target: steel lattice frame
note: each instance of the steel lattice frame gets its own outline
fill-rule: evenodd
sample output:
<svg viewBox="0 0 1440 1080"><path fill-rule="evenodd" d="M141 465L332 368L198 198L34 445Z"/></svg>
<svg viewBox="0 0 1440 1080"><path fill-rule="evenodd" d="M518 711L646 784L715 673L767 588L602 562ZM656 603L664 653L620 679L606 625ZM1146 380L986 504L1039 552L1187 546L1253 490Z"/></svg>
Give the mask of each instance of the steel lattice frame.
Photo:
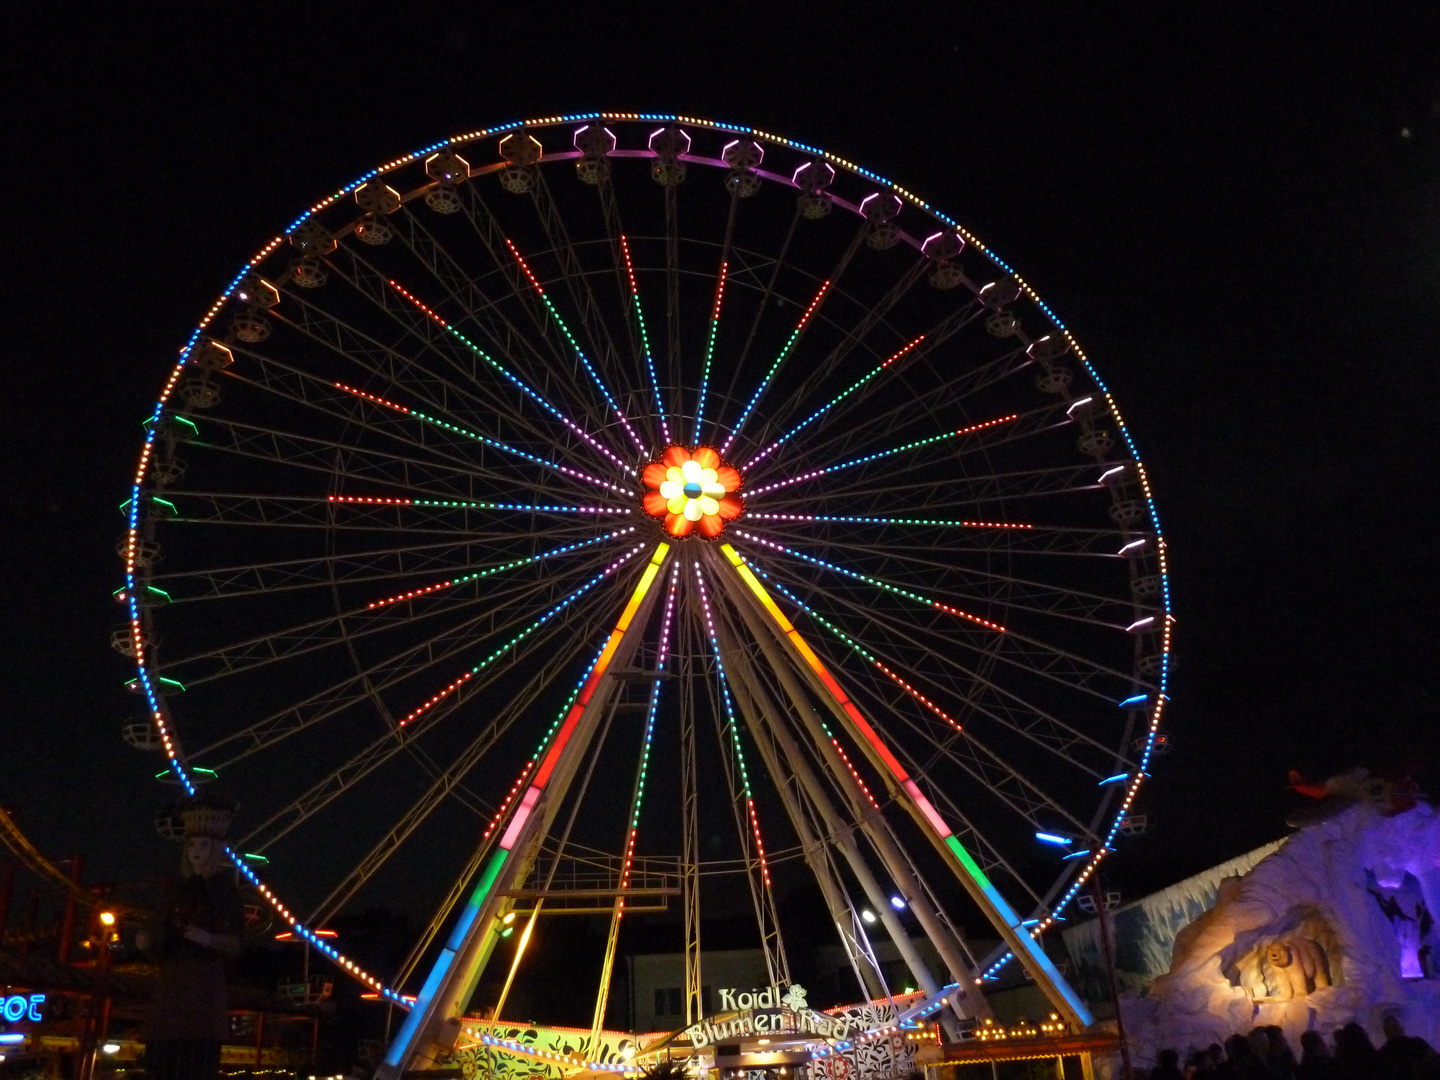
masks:
<svg viewBox="0 0 1440 1080"><path fill-rule="evenodd" d="M1055 922L1113 843L1144 777L1164 709L1171 627L1165 553L1146 475L1113 399L1070 334L1023 280L964 229L899 186L813 147L747 128L670 115L597 113L545 118L458 136L385 164L316 205L249 261L199 324L148 421L123 542L129 651L171 770L186 792L217 769L250 804L244 850L270 852L288 895L303 894L314 915L302 920L237 852L237 865L299 935L379 994L404 1003L403 993L312 930L395 867L443 815L483 822L479 847L466 841L429 936L465 924L463 896L481 919L513 909L511 894L570 860L618 868L610 958L632 863L686 857L686 923L698 935L700 878L742 874L775 977L787 973L769 867L802 857L817 877L867 993L865 928L854 917L878 870L903 891L931 939L958 940L929 879L944 861L1033 970L1044 959L1030 940ZM743 476L739 518L695 520L723 537L676 536L679 490L665 524L645 511L646 464L710 445ZM598 761L629 738L628 796L614 850L570 836ZM652 740L678 729L682 837L665 853L647 848L644 800ZM723 767L736 849L696 864L696 742ZM283 870L285 853L333 832L339 812L358 834L345 873L325 882ZM952 977L980 981L1011 954L949 956ZM758 755L777 794L767 804L751 789ZM484 927L468 947L481 964L496 944ZM553 765L565 779L549 796L535 778ZM613 631L623 671L597 650ZM698 974L687 972L687 1009L698 1009ZM1037 835L1065 843L1038 860ZM566 750L572 723L589 733Z"/></svg>

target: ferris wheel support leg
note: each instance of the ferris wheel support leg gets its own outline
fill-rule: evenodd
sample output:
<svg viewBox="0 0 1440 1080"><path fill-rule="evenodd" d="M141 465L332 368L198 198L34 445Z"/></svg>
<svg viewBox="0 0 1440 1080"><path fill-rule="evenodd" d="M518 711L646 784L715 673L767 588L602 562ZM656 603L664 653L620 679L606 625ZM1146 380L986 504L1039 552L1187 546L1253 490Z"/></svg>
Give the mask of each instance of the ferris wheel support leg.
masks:
<svg viewBox="0 0 1440 1080"><path fill-rule="evenodd" d="M813 873L854 970L862 993L872 1000L890 995L867 935L840 885L822 840L813 833L798 794L786 780L787 770L798 781L827 830L836 837L846 834L846 826L836 821L834 810L821 792L817 800L813 772L798 753L793 740L775 738L780 754L766 737L759 718L777 715L777 707L760 685L752 684L746 665L732 662L728 667L732 690L767 771L773 776L787 814L800 839L805 860ZM741 654L733 645L727 651L732 657ZM843 852L849 861L851 851Z"/></svg>
<svg viewBox="0 0 1440 1080"><path fill-rule="evenodd" d="M793 665L758 610L749 604L749 596L736 594L736 605L797 713L845 793L854 822L858 824L895 883L960 990L949 1002L956 1016L966 1018L988 1014L988 1005L980 995L970 995L964 988L973 971L937 914L926 907L925 896L908 860L879 814L865 803L864 796L813 715L813 708L793 672ZM932 997L939 989L899 922L887 895L879 886L855 843L852 824L836 818L826 822L839 848L849 862L869 900L919 984ZM803 763L798 746L785 731L790 758ZM945 1020L950 1037L959 1036L951 1021ZM824 799L822 785L815 784L816 797ZM773 724L778 734L785 729Z"/></svg>
<svg viewBox="0 0 1440 1080"><path fill-rule="evenodd" d="M1040 987L1059 1014L1078 1029L1089 1028L1093 1016L1013 910L918 787L916 783L786 617L732 545L722 544L719 548L741 582L759 604L801 670L814 677L810 681L835 716L866 753L876 768L893 779L900 801L932 842L961 872L956 875L1016 957L1024 961Z"/></svg>
<svg viewBox="0 0 1440 1080"><path fill-rule="evenodd" d="M650 612L654 595L652 588L671 546L661 542L644 570L628 602L522 796L511 811L507 825L405 1021L376 1072L377 1080L400 1080L417 1056L435 1046L445 1052L453 1045L461 1015L499 936L500 919L511 900L495 885L502 879L523 879L564 797L614 685L605 676L612 664L628 662Z"/></svg>

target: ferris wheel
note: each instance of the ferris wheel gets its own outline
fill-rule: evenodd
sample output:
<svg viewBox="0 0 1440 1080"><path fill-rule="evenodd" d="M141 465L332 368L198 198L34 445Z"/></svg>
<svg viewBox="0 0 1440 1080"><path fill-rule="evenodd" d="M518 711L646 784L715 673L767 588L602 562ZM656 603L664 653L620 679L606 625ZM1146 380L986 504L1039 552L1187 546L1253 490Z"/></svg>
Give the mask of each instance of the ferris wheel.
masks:
<svg viewBox="0 0 1440 1080"><path fill-rule="evenodd" d="M245 804L235 862L296 935L408 1015L385 1063L398 1073L463 1010L500 1015L536 921L581 909L609 924L591 1026L603 1027L623 919L670 907L686 931L685 1021L701 1014L702 926L715 911L747 910L773 984L797 977L776 893L789 874L812 878L865 999L890 995L874 941L890 938L925 995L969 989L1016 955L1070 1023L1090 1018L1040 945L1124 828L1159 735L1172 632L1164 549L1144 469L1113 399L1068 331L1020 277L960 225L903 189L826 151L749 128L672 115L594 113L552 117L464 134L387 163L320 202L253 257L201 320L151 415L126 515L123 650L136 657L154 744L185 791L217 775ZM399 894L436 912L402 971L368 971L317 929L348 906ZM959 928L979 911L1003 944L977 956ZM497 1000L471 999L485 967L509 972ZM911 941L928 937L947 971L930 971Z"/></svg>

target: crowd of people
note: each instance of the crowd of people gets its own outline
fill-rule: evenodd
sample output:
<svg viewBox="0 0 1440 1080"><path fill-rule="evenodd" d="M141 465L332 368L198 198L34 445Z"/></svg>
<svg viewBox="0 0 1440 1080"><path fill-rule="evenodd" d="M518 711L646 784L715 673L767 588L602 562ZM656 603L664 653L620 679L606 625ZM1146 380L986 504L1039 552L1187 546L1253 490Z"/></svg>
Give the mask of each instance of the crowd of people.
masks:
<svg viewBox="0 0 1440 1080"><path fill-rule="evenodd" d="M1248 1036L1237 1034L1226 1040L1223 1047L1217 1043L1191 1052L1182 1068L1177 1050L1162 1050L1147 1080L1440 1080L1440 1055L1422 1038L1407 1035L1396 1017L1384 1018L1385 1041L1378 1049L1360 1024L1352 1022L1334 1031L1333 1048L1319 1031L1307 1031L1300 1037L1301 1051L1298 1060L1280 1027L1272 1025L1253 1029Z"/></svg>

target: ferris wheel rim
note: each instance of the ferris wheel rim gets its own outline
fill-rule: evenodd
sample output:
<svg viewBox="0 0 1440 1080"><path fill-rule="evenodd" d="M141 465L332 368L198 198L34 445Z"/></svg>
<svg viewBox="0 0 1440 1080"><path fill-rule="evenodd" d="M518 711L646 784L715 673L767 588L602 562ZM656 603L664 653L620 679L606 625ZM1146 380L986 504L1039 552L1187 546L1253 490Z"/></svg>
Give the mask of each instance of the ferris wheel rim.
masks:
<svg viewBox="0 0 1440 1080"><path fill-rule="evenodd" d="M1106 407L1139 470L1148 516L1157 542L1166 638L1152 702L1148 704L1148 737L1134 774L1125 780L1120 810L1098 850L1094 852L1077 884L1082 883L1103 857L1140 785L1164 705L1169 663L1170 604L1164 544L1147 477L1128 430L1108 390L1069 331L1022 278L962 226L901 187L843 159L813 147L754 129L670 114L584 113L517 122L469 133L438 142L376 168L314 206L248 261L205 315L190 338L157 403L152 419L158 424L181 373L203 333L251 271L309 219L370 180L386 177L399 169L440 150L457 148L505 133L580 123L637 121L703 127L801 151L865 179L890 192L958 234L1016 282L1027 297L1047 314L1104 395ZM182 759L176 754L162 696L153 685L140 632L140 602L137 594L136 555L140 538L137 531L144 476L156 434L152 427L144 446L131 493L126 564L126 598L136 642L139 681L171 765L183 788L192 795L197 788ZM310 933L235 852L231 853L240 869L302 937ZM398 1000L398 994L373 977L355 970L354 964L316 938L312 943L367 984ZM545 157L546 162L580 157L579 151ZM766 173L764 180L794 184L788 177ZM719 160L695 160L696 164L723 165ZM907 233L903 239L918 248L919 242ZM1072 888L1056 911L1075 894Z"/></svg>

